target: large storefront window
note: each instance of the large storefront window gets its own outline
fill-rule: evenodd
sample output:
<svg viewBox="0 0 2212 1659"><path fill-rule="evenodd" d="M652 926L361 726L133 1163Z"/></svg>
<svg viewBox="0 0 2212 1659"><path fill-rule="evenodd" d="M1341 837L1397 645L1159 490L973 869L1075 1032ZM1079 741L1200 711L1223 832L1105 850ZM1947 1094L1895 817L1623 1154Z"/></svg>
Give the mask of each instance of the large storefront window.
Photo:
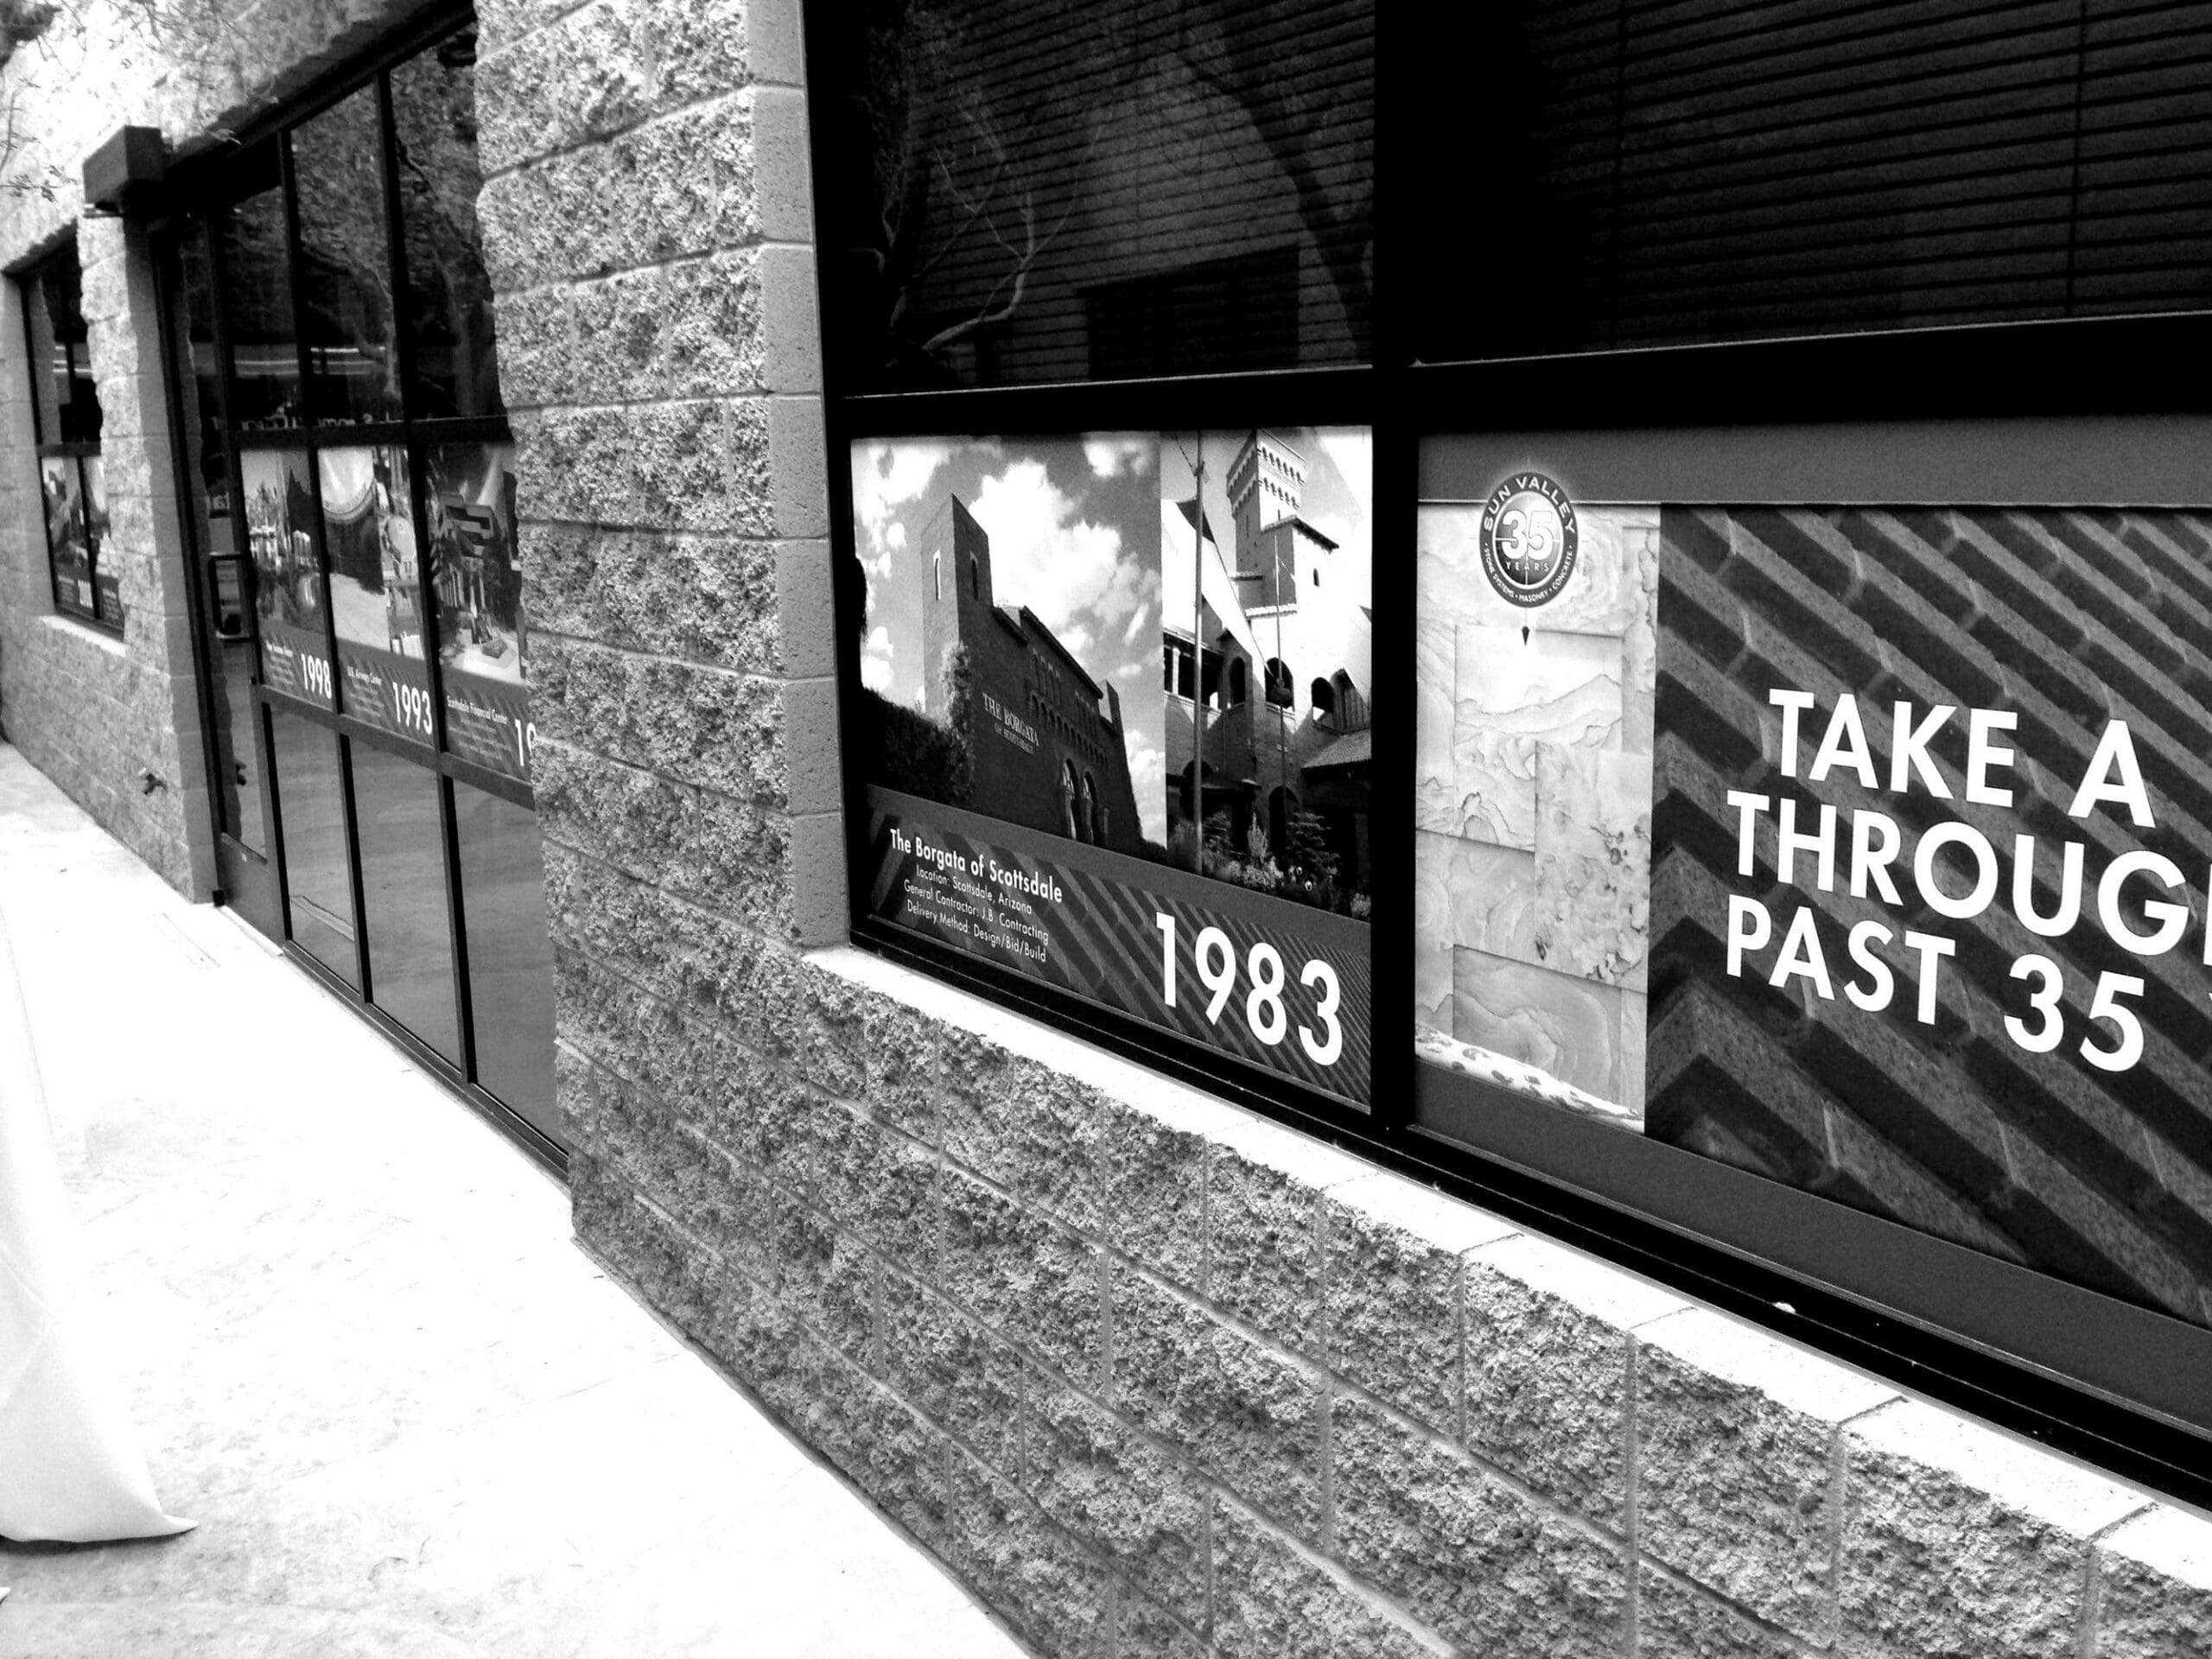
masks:
<svg viewBox="0 0 2212 1659"><path fill-rule="evenodd" d="M91 367L74 243L20 275L39 471L54 603L57 611L120 633L125 620L118 573L101 559L108 528L101 445L102 416Z"/></svg>
<svg viewBox="0 0 2212 1659"><path fill-rule="evenodd" d="M551 976L530 780L527 628L519 596L513 451L499 398L489 290L476 238L473 27L461 27L380 68L319 110L192 174L168 269L177 355L194 389L188 486L194 496L216 732L226 886L272 886L266 923L550 1156L561 1150L550 1071Z"/></svg>
<svg viewBox="0 0 2212 1659"><path fill-rule="evenodd" d="M2212 1439L2212 1152L2202 750L2212 715L2196 653L2212 645L2212 430L2201 388L2171 372L2212 340L2205 220L2187 190L2212 155L2186 86L2202 59L2202 19L2178 5L2037 16L1980 4L1594 8L1554 0L1377 24L1372 7L1005 3L873 7L866 28L815 30L816 137L838 527L855 938L1716 1296L1778 1326L2178 1487Z"/></svg>

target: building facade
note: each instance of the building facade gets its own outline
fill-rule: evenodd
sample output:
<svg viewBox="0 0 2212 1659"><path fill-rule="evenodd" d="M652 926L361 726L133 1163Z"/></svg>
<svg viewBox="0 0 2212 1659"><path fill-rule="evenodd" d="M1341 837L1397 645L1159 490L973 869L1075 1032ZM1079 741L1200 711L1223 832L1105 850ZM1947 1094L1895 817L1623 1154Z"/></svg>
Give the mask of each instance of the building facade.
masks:
<svg viewBox="0 0 2212 1659"><path fill-rule="evenodd" d="M839 110L798 0L487 4L474 14L373 0L302 0L226 22L183 12L153 77L128 10L16 48L0 259L43 322L0 329L0 719L6 738L180 892L230 903L569 1180L579 1242L1046 1655L2188 1656L2212 1644L2212 1522L2124 1455L2064 1455L1968 1414L1938 1379L1791 1325L1801 1281L1700 1281L1528 1200L1440 1190L1365 1141L1270 1113L1241 1072L1214 1077L855 939L852 524L826 205L817 122ZM1848 625L1773 574L1745 538L1775 524L1609 507L1585 517L1577 613L1496 613L1480 580L1480 489L1378 469L1372 488L1430 503L1360 606L1332 597L1344 539L1307 521L1310 454L1256 424L1160 509L1160 594L1110 613L1164 664L1160 792L1168 819L1288 843L1299 812L1317 817L1338 865L1402 880L1417 1017L1454 1066L1516 1066L1618 1103L1626 1027L1707 911L1590 880L1637 831L1608 803L1623 772L1758 753L1770 721L1714 671ZM910 240L869 269L910 283L890 373L906 385L1035 360L1039 378L1246 370L1309 324L1324 365L1363 352L1376 321L1363 253L1312 158L1338 35L1279 77L1230 8L1191 7L1182 57L1114 56L1170 23L1084 47L1116 96L1039 128L1085 167L1129 147L1135 200L1205 257L1170 258L1102 218L1032 210L1031 275L1066 266L1052 302L979 327L955 279L995 257L970 243L933 266ZM990 534L948 493L938 541L912 548L945 608L928 649L1034 732L1031 786L976 811L1117 854L1146 822L1123 706L1034 612L995 603ZM1588 895L1620 950L1565 957L1452 880L1414 887L1406 842L1508 896ZM1220 133L1211 153L1261 182L1224 242L1139 142L1165 126ZM1602 1068L1483 997L1494 967L1528 1009L1572 991L1614 1020ZM1730 1046L1733 1006L1688 998L1662 1058L1669 1114L1694 1118L1685 1071ZM1414 566L1451 569L1465 614L1430 610L1395 678L1376 618L1409 595ZM1773 1091L1708 1129L1716 1144L1816 1121ZM1502 702L1487 677L1509 645L1568 666ZM1695 617L1657 588L1663 542L1709 575ZM158 166L86 170L125 128L160 134ZM1395 687L1420 718L1398 773L1376 758ZM2006 566L1992 554L1955 614L1980 640ZM1362 8L1258 8L1256 36L1357 16ZM2087 588L2039 541L2057 595L2003 588L2040 618ZM934 176L975 201L995 175L983 143ZM1860 546L1800 525L1787 549L1855 570ZM1661 814L1709 876L1734 847ZM1778 1018L1759 1027L1747 1077L1795 1039ZM2178 710L2192 667L2137 681ZM1037 30L1085 29L1062 7L1014 8ZM73 269L82 339L48 280ZM2065 531L2107 552L2121 532L2088 518ZM986 99L962 130L1015 130ZM1186 326L1215 357L1176 363ZM1662 500L1629 480L1605 504Z"/></svg>

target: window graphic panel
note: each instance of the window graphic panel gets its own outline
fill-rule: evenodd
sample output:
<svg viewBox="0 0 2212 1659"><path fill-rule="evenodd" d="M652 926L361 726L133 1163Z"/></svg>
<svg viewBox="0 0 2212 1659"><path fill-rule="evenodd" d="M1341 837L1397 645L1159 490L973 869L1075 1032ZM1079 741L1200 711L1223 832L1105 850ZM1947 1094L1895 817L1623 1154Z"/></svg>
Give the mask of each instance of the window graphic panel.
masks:
<svg viewBox="0 0 2212 1659"><path fill-rule="evenodd" d="M1179 1035L1243 1065L1363 1107L1370 1096L1370 798L1369 442L1365 431L1281 429L1199 434L1096 434L1062 440L862 442L853 452L857 540L868 588L861 643L861 740L872 812L874 915ZM1298 672L1344 693L1325 708L1296 684ZM1263 696L1268 663L1287 690L1279 703Z"/></svg>
<svg viewBox="0 0 2212 1659"><path fill-rule="evenodd" d="M66 612L91 620L97 615L93 573L93 543L89 507L78 458L73 455L41 456L39 465L56 607Z"/></svg>
<svg viewBox="0 0 2212 1659"><path fill-rule="evenodd" d="M1490 1083L2203 1325L2212 1316L2212 1131L2205 873L2212 868L2212 792L2198 760L2212 719L2212 691L2192 665L2212 640L2212 514L2177 510L1578 505L1536 466L1503 468L1488 501L1425 505L1421 529L1416 965L1421 1053Z"/></svg>
<svg viewBox="0 0 2212 1659"><path fill-rule="evenodd" d="M397 444L326 448L317 454L330 601L335 624L346 713L409 739L428 745L435 735L424 642L424 607L406 450Z"/></svg>
<svg viewBox="0 0 2212 1659"><path fill-rule="evenodd" d="M514 454L511 445L465 443L437 446L427 451L426 498L431 553L432 602L436 618L448 746L454 753L511 776L529 777L531 726L528 715L526 621L523 611L515 500Z"/></svg>
<svg viewBox="0 0 2212 1659"><path fill-rule="evenodd" d="M334 704L323 584L311 530L316 515L308 455L297 450L250 450L240 454L244 516L257 577L257 607L264 682L272 690L328 708Z"/></svg>

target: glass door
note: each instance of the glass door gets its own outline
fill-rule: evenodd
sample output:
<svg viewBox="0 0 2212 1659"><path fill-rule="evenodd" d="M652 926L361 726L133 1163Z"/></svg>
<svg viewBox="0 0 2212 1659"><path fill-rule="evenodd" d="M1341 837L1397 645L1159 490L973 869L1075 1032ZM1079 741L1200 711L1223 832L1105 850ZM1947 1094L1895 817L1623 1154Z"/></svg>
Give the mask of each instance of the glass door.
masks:
<svg viewBox="0 0 2212 1659"><path fill-rule="evenodd" d="M370 70L358 85L289 127L210 162L192 182L164 254L185 455L179 474L195 541L196 617L225 893L254 924L550 1163L566 1157L552 1087L552 963L530 767L529 654L518 561L515 461L499 389L489 295L474 219L474 29L467 27Z"/></svg>

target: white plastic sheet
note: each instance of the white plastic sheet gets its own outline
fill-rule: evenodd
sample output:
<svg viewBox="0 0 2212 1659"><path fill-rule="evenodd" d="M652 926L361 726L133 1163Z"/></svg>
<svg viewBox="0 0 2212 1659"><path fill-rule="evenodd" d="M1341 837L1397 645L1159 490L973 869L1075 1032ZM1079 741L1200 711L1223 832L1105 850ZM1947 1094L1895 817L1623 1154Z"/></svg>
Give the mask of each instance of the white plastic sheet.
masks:
<svg viewBox="0 0 2212 1659"><path fill-rule="evenodd" d="M72 1217L54 1150L47 1105L4 915L0 913L0 1536L16 1540L80 1541L168 1535L194 1525L162 1510L122 1396L118 1370L101 1342Z"/></svg>

